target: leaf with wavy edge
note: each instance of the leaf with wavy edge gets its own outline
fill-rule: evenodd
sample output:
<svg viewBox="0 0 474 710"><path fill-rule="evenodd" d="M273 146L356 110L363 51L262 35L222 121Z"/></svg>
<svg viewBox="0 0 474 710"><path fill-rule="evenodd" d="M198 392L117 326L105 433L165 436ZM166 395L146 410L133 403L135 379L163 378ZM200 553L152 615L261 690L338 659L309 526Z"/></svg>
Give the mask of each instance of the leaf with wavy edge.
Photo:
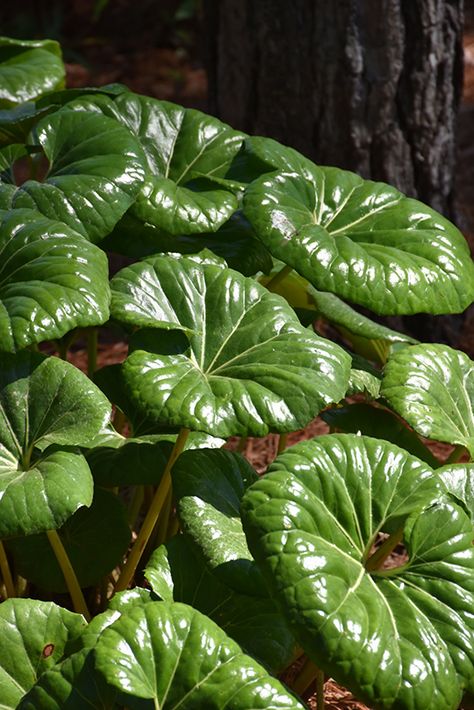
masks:
<svg viewBox="0 0 474 710"><path fill-rule="evenodd" d="M352 435L332 435L295 445L277 458L269 473L246 491L242 503L242 517L250 548L270 584L280 608L301 645L320 667L372 706L379 708L456 710L464 689L474 678L474 624L472 614L474 599L474 556L471 521L459 507L447 503L438 478L428 466L391 443ZM367 570L365 564L378 531L392 533L401 528L409 560L402 568Z"/></svg>
<svg viewBox="0 0 474 710"><path fill-rule="evenodd" d="M79 114L66 108L44 118L36 125L34 146L41 146L50 164L49 170L44 182L29 180L23 183L11 196L11 208L23 207L35 209L48 218L61 221L92 242L97 243L107 235L135 200L142 185L145 173L144 165L145 159L139 143L129 131L110 118L93 113Z"/></svg>
<svg viewBox="0 0 474 710"><path fill-rule="evenodd" d="M10 599L3 602L0 607L0 636L2 640L0 647L0 708L15 710L22 698L42 674L53 668L61 661L68 641L78 636L86 625L85 621L81 615L70 612L52 603L28 599Z"/></svg>
<svg viewBox="0 0 474 710"><path fill-rule="evenodd" d="M407 197L389 185L364 180L353 173L336 168L316 166L295 151L268 139L257 139L257 152L282 172L262 176L249 185L244 196L244 212L261 240L273 255L295 269L319 290L333 292L345 299L365 306L380 314L457 313L465 309L474 300L474 268L466 241L456 227L429 207Z"/></svg>
<svg viewBox="0 0 474 710"><path fill-rule="evenodd" d="M222 181L204 185L189 185L195 180L224 178L228 168L240 148L245 136L212 116L168 102L128 92L112 100L105 97L86 97L68 105L75 110L94 110L115 118L139 138L145 154L148 168L146 181L136 202L129 213L141 220L175 235L214 232L229 219L238 207L238 201L233 183Z"/></svg>
<svg viewBox="0 0 474 710"><path fill-rule="evenodd" d="M303 705L251 658L212 621L201 613L182 603L152 602L133 608L105 630L99 639L95 651L97 669L109 683L127 695L127 705L132 708L139 708L134 698L154 700L155 706L167 710L178 706L190 708L249 710L260 708L268 710L303 710Z"/></svg>
<svg viewBox="0 0 474 710"><path fill-rule="evenodd" d="M61 337L74 328L100 325L108 319L109 313L110 290L108 283L108 264L106 256L100 249L91 244L64 224L50 220L33 210L17 209L3 214L0 220L0 349L12 352L32 344Z"/></svg>
<svg viewBox="0 0 474 710"><path fill-rule="evenodd" d="M22 104L60 87L64 84L65 71L59 43L53 40L21 40L4 37L0 37L0 109L8 108L17 104Z"/></svg>
<svg viewBox="0 0 474 710"><path fill-rule="evenodd" d="M98 710L115 710L118 691L107 684L94 668L93 650L98 639L105 629L120 617L117 611L108 610L96 616L84 629L81 634L67 644L63 660L50 669L43 672L30 690L22 699L18 705L16 710L76 710L88 707Z"/></svg>
<svg viewBox="0 0 474 710"><path fill-rule="evenodd" d="M351 359L337 346L315 335L301 326L293 311L281 297L270 293L256 282L218 264L198 263L191 258L168 256L147 260L122 270L111 282L113 295L111 308L112 316L126 324L158 328L164 345L161 352L134 351L123 365L124 378L130 395L145 414L159 422L207 432L215 436L244 435L248 434L260 436L272 431L292 431L305 426L324 406L342 397L345 392ZM178 351L167 349L166 330L182 330L188 338Z"/></svg>
<svg viewBox="0 0 474 710"><path fill-rule="evenodd" d="M60 527L80 506L91 504L93 489L92 477L85 458L70 446L85 444L103 428L110 417L110 404L84 374L72 365L55 358L45 358L38 354L24 351L14 355L0 354L0 538L32 534Z"/></svg>

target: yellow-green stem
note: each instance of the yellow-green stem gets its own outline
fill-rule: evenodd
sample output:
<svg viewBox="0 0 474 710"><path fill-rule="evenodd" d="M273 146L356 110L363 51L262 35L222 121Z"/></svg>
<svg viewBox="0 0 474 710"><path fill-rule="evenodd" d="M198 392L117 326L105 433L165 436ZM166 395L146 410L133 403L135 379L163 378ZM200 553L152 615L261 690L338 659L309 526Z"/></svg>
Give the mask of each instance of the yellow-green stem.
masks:
<svg viewBox="0 0 474 710"><path fill-rule="evenodd" d="M265 285L268 290L274 289L280 282L284 280L287 275L293 270L291 266L285 265L282 269L273 276Z"/></svg>
<svg viewBox="0 0 474 710"><path fill-rule="evenodd" d="M301 696L317 678L320 671L313 662L307 657L292 684L292 688L297 694ZM319 704L317 709L319 710Z"/></svg>
<svg viewBox="0 0 474 710"><path fill-rule="evenodd" d="M97 368L97 357L98 335L98 328L90 328L87 333L87 355L88 359L87 370L88 377L92 379L95 372Z"/></svg>
<svg viewBox="0 0 474 710"><path fill-rule="evenodd" d="M158 520L157 533L156 531L155 547L159 546L165 542L169 525L171 513L172 513L172 492L170 488Z"/></svg>
<svg viewBox="0 0 474 710"><path fill-rule="evenodd" d="M0 569L3 580L5 586L6 594L6 598L15 597L15 589L11 572L8 560L4 546L2 541L0 541Z"/></svg>
<svg viewBox="0 0 474 710"><path fill-rule="evenodd" d="M288 433L284 433L279 435L277 454L280 454L286 449L287 445Z"/></svg>
<svg viewBox="0 0 474 710"><path fill-rule="evenodd" d="M55 555L62 572L70 595L73 602L74 610L83 615L89 622L91 617L88 609L80 586L75 573L65 549L59 536L56 530L48 530L47 536Z"/></svg>
<svg viewBox="0 0 474 710"><path fill-rule="evenodd" d="M123 568L115 588L116 592L125 590L129 585L134 575L146 545L152 533L161 511L165 503L168 493L171 488L171 470L177 458L183 450L189 434L189 429L182 428L178 436L159 485L136 540L129 555L126 563Z"/></svg>
<svg viewBox="0 0 474 710"><path fill-rule="evenodd" d="M403 526L387 538L384 542L367 560L365 564L366 571L373 571L381 568L384 562L395 548L401 541L403 537Z"/></svg>

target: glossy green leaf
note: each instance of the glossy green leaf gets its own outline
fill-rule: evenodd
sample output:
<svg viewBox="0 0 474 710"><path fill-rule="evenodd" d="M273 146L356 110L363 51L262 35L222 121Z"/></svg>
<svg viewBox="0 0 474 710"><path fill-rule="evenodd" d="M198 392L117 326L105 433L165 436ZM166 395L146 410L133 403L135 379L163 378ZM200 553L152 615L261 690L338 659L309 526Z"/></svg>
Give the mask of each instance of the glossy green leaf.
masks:
<svg viewBox="0 0 474 710"><path fill-rule="evenodd" d="M272 599L239 594L224 584L208 570L202 556L191 548L190 540L184 535L179 535L160 547L152 554L145 571L145 575L155 593L165 601L176 601L188 604L212 619L249 654L274 672L284 669L294 657L296 644L292 635Z"/></svg>
<svg viewBox="0 0 474 710"><path fill-rule="evenodd" d="M474 455L474 362L464 353L441 344L421 344L401 351L392 356L386 366L381 388L381 394L395 411L399 413L419 434L432 439L464 446Z"/></svg>
<svg viewBox="0 0 474 710"><path fill-rule="evenodd" d="M86 624L82 616L68 611L50 602L45 602L28 599L9 599L0 605L0 636L2 640L0 647L0 709L5 710L14 710L23 696L35 683L40 675L52 668L61 660L68 640L79 635Z"/></svg>
<svg viewBox="0 0 474 710"><path fill-rule="evenodd" d="M127 695L127 705L134 710L142 706L135 699L148 699L163 710L169 710L178 706L189 708L252 710L259 708L273 710L280 708L302 710L304 706L288 693L281 683L266 673L263 667L242 652L239 646L232 640L212 621L194 609L181 603L156 602L133 608L104 631L96 646L96 666L109 683Z"/></svg>
<svg viewBox="0 0 474 710"><path fill-rule="evenodd" d="M74 328L100 325L108 319L109 313L110 290L108 283L108 262L105 254L62 223L49 220L34 210L16 209L4 214L0 222L0 350L14 351L42 341L61 337Z"/></svg>
<svg viewBox="0 0 474 710"><path fill-rule="evenodd" d="M272 264L271 256L260 240L256 238L254 231L241 212L237 211L217 231L206 234L182 235L172 235L148 223L140 221L129 212L119 221L114 230L100 246L128 256L139 257L168 252L187 254L193 254L207 248L225 260L229 267L249 276L261 271L267 273L271 270Z"/></svg>
<svg viewBox="0 0 474 710"><path fill-rule="evenodd" d="M57 531L75 572L81 587L87 587L99 582L102 577L112 571L121 561L130 543L130 530L127 520L126 511L121 501L114 494L97 487L90 507L82 507ZM7 548L12 552L18 573L43 589L57 593L68 592L63 574L46 535L39 534L11 540Z"/></svg>
<svg viewBox="0 0 474 710"><path fill-rule="evenodd" d="M474 624L472 613L474 598L474 557L472 523L460 507L447 503L438 477L427 465L391 443L361 436L332 435L295 445L276 459L269 472L243 495L242 516L251 549L271 585L274 594L298 641L316 664L366 702L378 708L456 710L464 688L474 677ZM402 530L408 561L400 567L372 569L368 561L378 532L394 533Z"/></svg>
<svg viewBox="0 0 474 710"><path fill-rule="evenodd" d="M245 136L213 117L193 109L189 109L167 102L128 92L117 97L114 101L101 97L92 99L88 97L78 101L72 106L76 110L96 110L113 117L128 128L140 141L146 156L148 171L146 182L130 212L140 220L151 224L172 234L191 234L216 231L237 209L238 201L232 190L232 186L221 183L208 184L204 187L190 183L198 178L223 178L232 160L239 150Z"/></svg>
<svg viewBox="0 0 474 710"><path fill-rule="evenodd" d="M197 234L215 231L228 220L238 207L238 201L233 193L223 190L209 190L202 192L198 192L176 183L172 179L161 177L147 180L136 202L130 212L141 221L157 226L171 234Z"/></svg>
<svg viewBox="0 0 474 710"><path fill-rule="evenodd" d="M456 313L465 309L474 300L474 268L466 241L456 227L430 208L415 200L409 199L389 185L364 180L353 173L330 167L318 167L290 149L280 146L280 173L261 177L249 185L244 198L244 211L259 237L273 255L295 269L319 290L335 293L343 298L365 306L380 314Z"/></svg>
<svg viewBox="0 0 474 710"><path fill-rule="evenodd" d="M244 492L257 478L256 472L242 455L222 449L202 449L197 451L183 453L176 462L172 470L173 490L177 503L177 509L183 530L188 534L203 555L207 564L216 577L233 589L245 594L263 596L267 594L265 584L248 548L240 517L240 502Z"/></svg>
<svg viewBox="0 0 474 710"><path fill-rule="evenodd" d="M81 505L89 505L92 499L92 479L89 467L83 456L76 450L60 450L58 446L69 447L88 442L106 423L110 415L110 405L97 388L75 367L56 358L47 358L24 350L16 355L0 354L0 538L41 532L60 527Z"/></svg>
<svg viewBox="0 0 474 710"><path fill-rule="evenodd" d="M107 685L102 676L95 671L94 665L93 650L102 632L119 617L119 613L112 611L107 611L96 616L77 638L73 639L66 647L66 656L62 662L56 664L52 669L46 670L39 676L38 680L17 706L17 710L77 710L82 710L82 708L94 708L94 710L116 710L117 690Z"/></svg>
<svg viewBox="0 0 474 710"><path fill-rule="evenodd" d="M186 427L225 437L235 434L260 436L272 431L291 431L305 426L323 407L345 394L350 359L340 348L303 328L286 302L254 281L216 264L200 264L192 259L167 256L150 259L122 270L112 281L112 315L118 320L131 325L163 329L163 355L136 350L124 364L124 378L131 397L146 415L169 425ZM189 339L189 346L185 341L180 352L166 350L166 329L183 330Z"/></svg>
<svg viewBox="0 0 474 710"><path fill-rule="evenodd" d="M373 406L369 404L358 402L341 407L327 410L321 414L321 418L331 427L345 433L361 433L365 435L389 441L404 449L411 454L418 457L433 468L439 468L440 462L420 440L418 436L396 415L388 409Z"/></svg>
<svg viewBox="0 0 474 710"><path fill-rule="evenodd" d="M462 464L448 464L437 469L437 471L449 493L455 498L458 503L462 504L474 524L474 464L468 463Z"/></svg>
<svg viewBox="0 0 474 710"><path fill-rule="evenodd" d="M59 44L52 40L21 40L4 37L0 37L0 108L6 108L29 101L62 86L64 82L65 72Z"/></svg>
<svg viewBox="0 0 474 710"><path fill-rule="evenodd" d="M52 220L60 220L92 242L97 242L107 235L134 201L144 180L144 158L140 145L129 131L112 119L94 113L80 114L65 108L42 119L36 128L36 145L41 146L50 164L49 170L44 182L28 180L19 187L12 197L11 206L33 208Z"/></svg>

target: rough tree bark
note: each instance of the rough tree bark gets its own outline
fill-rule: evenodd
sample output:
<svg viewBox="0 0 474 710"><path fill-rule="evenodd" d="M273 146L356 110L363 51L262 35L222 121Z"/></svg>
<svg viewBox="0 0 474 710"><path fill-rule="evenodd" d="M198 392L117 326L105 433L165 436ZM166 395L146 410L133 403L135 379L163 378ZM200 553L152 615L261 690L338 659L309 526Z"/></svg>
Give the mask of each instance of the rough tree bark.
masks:
<svg viewBox="0 0 474 710"><path fill-rule="evenodd" d="M298 149L318 163L335 165L355 171L367 178L386 181L449 215L452 205L456 118L462 83L462 50L463 0L257 0L204 0L209 56L210 110L235 127L256 134L271 136Z"/></svg>

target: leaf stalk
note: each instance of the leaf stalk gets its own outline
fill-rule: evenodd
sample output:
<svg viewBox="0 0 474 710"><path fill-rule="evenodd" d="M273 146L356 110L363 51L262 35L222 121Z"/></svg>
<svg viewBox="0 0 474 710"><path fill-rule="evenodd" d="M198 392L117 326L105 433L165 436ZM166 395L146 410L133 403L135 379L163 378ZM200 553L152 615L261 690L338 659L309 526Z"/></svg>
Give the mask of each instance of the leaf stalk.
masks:
<svg viewBox="0 0 474 710"><path fill-rule="evenodd" d="M377 570L382 567L384 562L403 538L403 526L402 526L387 538L384 542L367 560L365 564L365 567L368 572Z"/></svg>
<svg viewBox="0 0 474 710"><path fill-rule="evenodd" d="M293 269L290 265L285 265L282 269L273 276L267 284L265 284L266 288L271 291L271 290L275 289L276 286L283 281L286 277Z"/></svg>
<svg viewBox="0 0 474 710"><path fill-rule="evenodd" d="M88 609L80 586L76 575L66 551L56 530L47 530L47 536L62 572L70 595L73 602L74 610L78 613L82 614L87 621L91 621L91 616Z"/></svg>
<svg viewBox="0 0 474 710"><path fill-rule="evenodd" d="M153 531L162 509L165 504L168 494L171 489L171 470L177 458L183 450L189 434L189 429L183 427L180 431L172 451L161 480L136 540L133 546L117 582L115 592L126 590L129 585L134 575L148 541Z"/></svg>
<svg viewBox="0 0 474 710"><path fill-rule="evenodd" d="M6 594L6 598L11 598L16 596L14 583L5 549L2 541L0 541L0 570L3 580L5 588Z"/></svg>

